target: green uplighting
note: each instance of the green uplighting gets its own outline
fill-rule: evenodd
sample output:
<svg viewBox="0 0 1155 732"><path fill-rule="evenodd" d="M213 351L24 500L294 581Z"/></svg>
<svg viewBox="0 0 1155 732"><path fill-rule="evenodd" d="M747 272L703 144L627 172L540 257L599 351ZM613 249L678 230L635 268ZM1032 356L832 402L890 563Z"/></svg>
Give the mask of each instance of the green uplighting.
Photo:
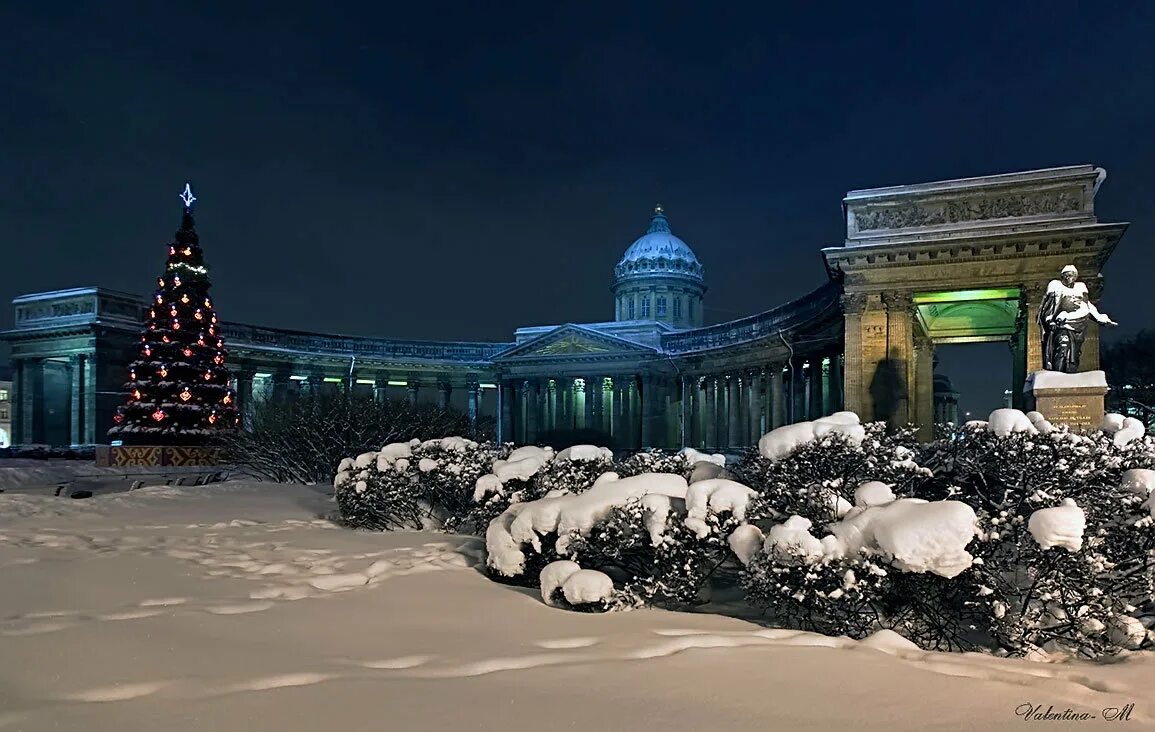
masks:
<svg viewBox="0 0 1155 732"><path fill-rule="evenodd" d="M1012 299L1017 300L1020 296L1020 290L1016 288L992 288L988 289L964 290L942 292L918 293L913 294L913 303L918 304L943 303L952 303L972 301L1007 300Z"/></svg>

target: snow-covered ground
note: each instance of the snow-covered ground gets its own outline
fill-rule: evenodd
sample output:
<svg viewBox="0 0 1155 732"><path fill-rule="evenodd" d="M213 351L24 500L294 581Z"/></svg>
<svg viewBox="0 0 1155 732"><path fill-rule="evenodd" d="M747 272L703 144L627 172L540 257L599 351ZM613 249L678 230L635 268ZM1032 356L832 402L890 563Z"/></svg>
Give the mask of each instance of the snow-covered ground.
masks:
<svg viewBox="0 0 1155 732"><path fill-rule="evenodd" d="M327 520L334 506L322 487L230 482L203 487L154 487L74 501L28 491L0 493L0 730L387 730L646 730L996 730L1024 722L1026 711L1092 713L1102 723L1106 710L1136 704L1125 729L1155 728L1155 657L1143 653L1112 664L1053 664L904 649L883 637L863 643L767 628L732 617L647 610L599 615L561 611L544 605L538 592L495 583L481 574L483 543L477 538L426 533L380 534L345 530Z"/></svg>

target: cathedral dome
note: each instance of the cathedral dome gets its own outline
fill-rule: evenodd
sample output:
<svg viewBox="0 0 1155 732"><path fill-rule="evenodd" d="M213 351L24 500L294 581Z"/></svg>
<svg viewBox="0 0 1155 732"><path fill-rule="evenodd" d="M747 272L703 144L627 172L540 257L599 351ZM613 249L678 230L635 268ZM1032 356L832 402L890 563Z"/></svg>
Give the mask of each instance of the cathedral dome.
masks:
<svg viewBox="0 0 1155 732"><path fill-rule="evenodd" d="M684 276L690 279L703 280L703 269L694 253L684 241L672 233L667 219L660 204L655 209L646 233L635 241L627 250L615 268L615 274L618 279L639 275L662 273Z"/></svg>
<svg viewBox="0 0 1155 732"><path fill-rule="evenodd" d="M702 299L706 290L703 268L694 253L684 241L673 234L661 206L656 206L647 231L630 246L615 267L613 288L616 321L658 321L679 329L697 327L703 323Z"/></svg>

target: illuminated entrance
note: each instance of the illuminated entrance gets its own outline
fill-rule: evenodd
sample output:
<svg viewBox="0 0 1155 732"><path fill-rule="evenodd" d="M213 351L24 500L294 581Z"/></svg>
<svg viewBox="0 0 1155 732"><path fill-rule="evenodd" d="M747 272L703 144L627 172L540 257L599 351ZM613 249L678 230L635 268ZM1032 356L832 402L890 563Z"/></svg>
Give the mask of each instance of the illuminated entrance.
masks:
<svg viewBox="0 0 1155 732"><path fill-rule="evenodd" d="M1094 214L1094 197L1106 174L1103 170L1088 165L850 192L844 200L847 234L844 244L822 250L829 268L843 282L845 407L868 419L883 419L895 424L915 423L929 439L934 421L933 362L935 345L1003 341L1010 344L1013 404L1022 405L1021 388L1028 373L1042 368L1041 335L1036 319L1046 286L1066 264L1074 264L1088 284L1092 300L1098 300L1102 268L1128 225L1100 223ZM1081 370L1097 370L1099 354L1097 326L1088 328Z"/></svg>

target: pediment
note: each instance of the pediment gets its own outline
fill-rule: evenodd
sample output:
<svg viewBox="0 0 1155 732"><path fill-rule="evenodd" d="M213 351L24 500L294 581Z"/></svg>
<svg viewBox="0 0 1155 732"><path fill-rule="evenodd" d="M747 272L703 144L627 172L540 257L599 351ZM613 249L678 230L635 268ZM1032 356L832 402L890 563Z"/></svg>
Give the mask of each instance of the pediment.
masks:
<svg viewBox="0 0 1155 732"><path fill-rule="evenodd" d="M621 355L628 356L653 355L656 350L621 338L604 334L591 329L571 324L562 326L522 344L513 347L495 356L495 361L562 358L578 359L590 357L599 358Z"/></svg>

